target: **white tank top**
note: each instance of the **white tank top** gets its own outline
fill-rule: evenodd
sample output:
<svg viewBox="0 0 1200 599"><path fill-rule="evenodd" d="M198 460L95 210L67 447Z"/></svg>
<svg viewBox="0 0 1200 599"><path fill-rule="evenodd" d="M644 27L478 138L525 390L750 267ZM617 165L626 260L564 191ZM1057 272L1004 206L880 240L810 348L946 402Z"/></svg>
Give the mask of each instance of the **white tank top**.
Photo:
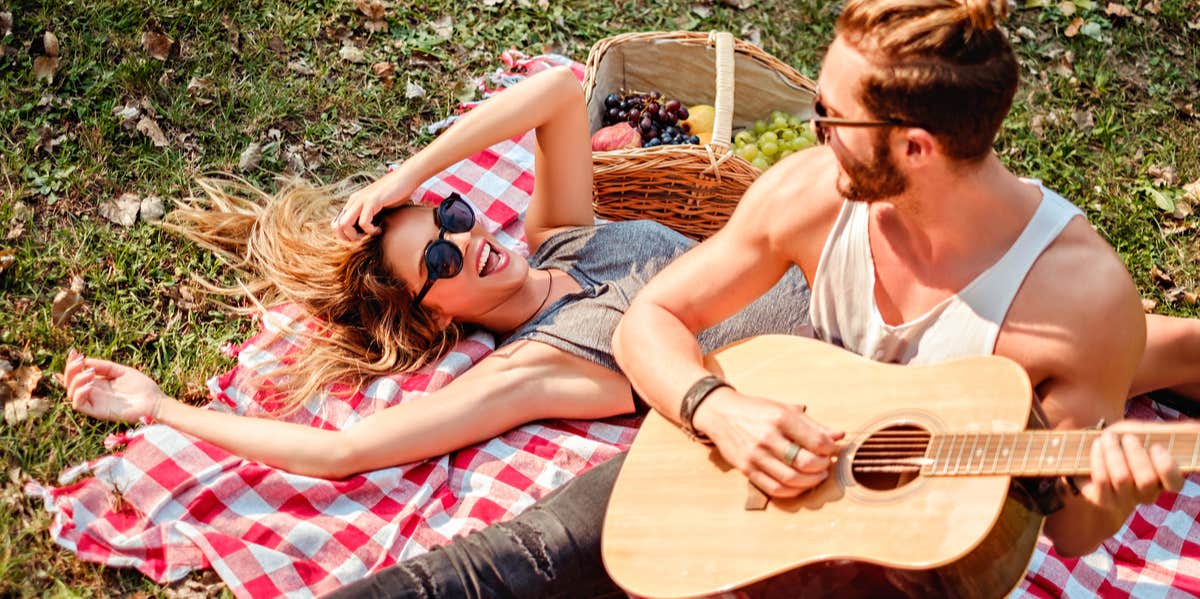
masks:
<svg viewBox="0 0 1200 599"><path fill-rule="evenodd" d="M1013 299L1035 261L1073 217L1083 215L1079 209L1054 192L1037 183L1042 192L1043 199L1022 233L1002 257L957 293L947 298L916 319L893 326L884 322L874 300L875 270L868 237L868 203L845 201L823 249L812 290L810 315L815 334L818 338L877 361L907 364L928 364L971 355L993 354L998 333Z"/></svg>

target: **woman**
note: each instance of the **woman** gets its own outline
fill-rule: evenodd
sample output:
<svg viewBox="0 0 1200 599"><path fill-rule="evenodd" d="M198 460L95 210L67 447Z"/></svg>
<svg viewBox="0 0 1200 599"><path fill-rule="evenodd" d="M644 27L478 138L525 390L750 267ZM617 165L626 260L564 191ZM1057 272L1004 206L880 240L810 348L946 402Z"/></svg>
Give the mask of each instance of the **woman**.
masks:
<svg viewBox="0 0 1200 599"><path fill-rule="evenodd" d="M321 325L285 371L284 384L292 408L332 381L362 384L374 377L420 368L454 345L464 326L483 326L501 338L498 349L438 392L374 413L344 433L196 408L166 397L151 380L131 368L72 354L66 369L67 392L77 410L99 418L126 421L150 418L215 444L242 457L304 475L334 478L440 455L496 436L522 423L549 418L595 419L635 411L631 388L611 357L611 334L630 299L647 279L693 243L662 225L642 221L593 226L590 138L581 87L569 69L559 68L538 74L487 101L394 171L352 195L330 229L328 223L336 199L323 190L286 189L265 206L229 195L215 182L201 182L215 210L181 210L174 217L178 229L205 245L235 255L235 261L258 277L247 290L267 302L286 301L300 303ZM525 219L525 232L532 256L528 262L484 231L466 202L453 196L434 209L409 204L410 195L428 178L479 151L532 129L536 131L536 183ZM807 319L807 287L795 268L768 296L704 335L706 350L754 334L797 331Z"/></svg>

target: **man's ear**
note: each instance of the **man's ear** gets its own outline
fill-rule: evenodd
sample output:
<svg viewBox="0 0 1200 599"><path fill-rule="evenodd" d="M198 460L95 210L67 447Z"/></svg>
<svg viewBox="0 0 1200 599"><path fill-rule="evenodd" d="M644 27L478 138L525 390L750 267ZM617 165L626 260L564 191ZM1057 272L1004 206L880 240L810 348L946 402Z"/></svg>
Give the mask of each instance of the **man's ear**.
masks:
<svg viewBox="0 0 1200 599"><path fill-rule="evenodd" d="M935 154L940 153L941 148L937 141L928 131L918 128L906 128L900 139L904 146L900 155L910 168L920 168L926 166Z"/></svg>

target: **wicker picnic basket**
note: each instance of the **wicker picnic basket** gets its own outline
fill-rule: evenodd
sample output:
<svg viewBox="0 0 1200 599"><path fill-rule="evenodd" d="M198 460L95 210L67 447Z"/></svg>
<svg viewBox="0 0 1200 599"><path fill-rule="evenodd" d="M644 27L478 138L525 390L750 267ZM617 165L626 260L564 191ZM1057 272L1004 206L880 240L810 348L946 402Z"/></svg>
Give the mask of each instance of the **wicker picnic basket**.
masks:
<svg viewBox="0 0 1200 599"><path fill-rule="evenodd" d="M806 117L811 113L816 84L792 68L751 43L735 40L729 33L647 32L623 34L598 41L588 55L584 85L591 132L601 128L606 95L621 90L656 90L687 105L710 104L715 107L714 131L710 145L674 145L593 153L595 203L597 215L610 220L653 219L696 239L704 239L721 228L760 170L732 152L732 130L746 127L777 109Z"/></svg>

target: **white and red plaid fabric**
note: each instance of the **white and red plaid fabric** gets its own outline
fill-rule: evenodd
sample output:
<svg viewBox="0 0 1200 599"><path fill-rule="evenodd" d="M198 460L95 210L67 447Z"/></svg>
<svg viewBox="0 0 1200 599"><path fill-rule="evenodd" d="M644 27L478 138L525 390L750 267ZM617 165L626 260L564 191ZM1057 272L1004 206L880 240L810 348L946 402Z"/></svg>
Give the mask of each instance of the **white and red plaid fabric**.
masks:
<svg viewBox="0 0 1200 599"><path fill-rule="evenodd" d="M50 531L57 543L86 560L117 567L134 567L158 582L177 581L195 569L213 568L237 597L316 596L486 525L512 517L557 486L627 447L635 433L636 419L620 418L597 422L559 421L526 425L487 442L445 456L334 481L298 476L245 460L165 426L148 426L110 437L109 447L124 449L63 472L57 488L31 484L26 491L43 499L53 518ZM1026 578L1013 596L1056 597L1188 597L1200 595L1200 478L1193 474L1180 494L1165 494L1156 505L1141 507L1116 537L1084 559L1068 560L1054 556L1043 538ZM525 250L521 221L533 186L532 139L529 134L501 143L445 171L421 189L416 197L432 202L456 190L476 206L486 226L508 247ZM324 398L287 419L323 428L346 428L373 412L441 388L494 349L492 337L477 332L436 364L409 375L381 378L350 399ZM281 306L263 321L261 333L229 352L239 360L232 371L209 381L213 409L260 416L271 403L271 384L253 385L254 375L270 373L297 342L287 331L304 324L297 310ZM508 52L506 67L492 79L508 85L522 74L564 62L561 57L528 57ZM1150 419L1179 418L1142 399L1131 404L1130 416Z"/></svg>

